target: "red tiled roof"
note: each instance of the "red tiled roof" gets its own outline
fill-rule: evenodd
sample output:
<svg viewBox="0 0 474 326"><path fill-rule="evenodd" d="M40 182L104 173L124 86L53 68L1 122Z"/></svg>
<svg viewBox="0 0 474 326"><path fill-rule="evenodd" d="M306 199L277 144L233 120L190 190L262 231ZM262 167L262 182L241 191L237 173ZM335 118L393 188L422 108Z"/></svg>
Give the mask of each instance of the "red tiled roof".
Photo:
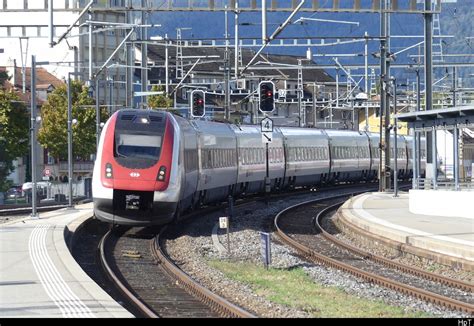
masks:
<svg viewBox="0 0 474 326"><path fill-rule="evenodd" d="M16 76L15 85L12 84L14 79L10 75L10 80L5 82L2 86L8 91L15 91L19 94L20 99L26 103L30 103L30 97L31 75L31 68L27 67L25 71L26 87L26 93L22 93L22 71L21 67L15 67ZM63 81L57 78L43 68L39 67L36 70L36 81L37 89L46 89L52 84L55 88L63 84ZM37 99L37 104L41 105L45 102L38 98ZM7 71L6 67L0 67L0 72Z"/></svg>

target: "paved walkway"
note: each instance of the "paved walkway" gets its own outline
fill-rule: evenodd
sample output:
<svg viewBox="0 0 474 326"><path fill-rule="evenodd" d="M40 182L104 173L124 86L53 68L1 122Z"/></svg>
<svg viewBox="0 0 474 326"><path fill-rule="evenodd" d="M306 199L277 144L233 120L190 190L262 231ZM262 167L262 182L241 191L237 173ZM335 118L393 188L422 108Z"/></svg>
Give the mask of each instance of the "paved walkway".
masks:
<svg viewBox="0 0 474 326"><path fill-rule="evenodd" d="M405 244L458 258L474 264L474 218L453 216L449 217L442 216L413 214L409 210L409 198L407 193L402 193L396 199L393 194L369 193L354 197L342 206L340 212L343 219L352 224L371 233Z"/></svg>
<svg viewBox="0 0 474 326"><path fill-rule="evenodd" d="M92 215L92 204L85 204L69 210L65 209L40 214L40 219L28 218L0 225L0 317L76 317L80 318L97 317L134 317L117 303L95 283L94 283L74 260L67 247L65 237L67 225L78 219L84 219Z"/></svg>

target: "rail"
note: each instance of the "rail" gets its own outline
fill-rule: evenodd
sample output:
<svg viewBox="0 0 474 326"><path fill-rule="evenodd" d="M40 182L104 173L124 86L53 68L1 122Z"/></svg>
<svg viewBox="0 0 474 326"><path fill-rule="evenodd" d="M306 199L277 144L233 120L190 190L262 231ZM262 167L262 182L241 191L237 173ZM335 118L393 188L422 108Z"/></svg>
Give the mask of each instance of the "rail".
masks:
<svg viewBox="0 0 474 326"><path fill-rule="evenodd" d="M255 318L256 316L244 310L205 288L193 280L189 275L184 272L174 264L162 250L160 242L167 227L165 226L152 243L152 251L154 254L156 259L159 263L169 274L172 277L184 287L189 292L200 299L221 315L225 317L238 318Z"/></svg>
<svg viewBox="0 0 474 326"><path fill-rule="evenodd" d="M434 303L442 305L446 307L469 313L474 313L474 306L469 303L456 300L448 297L406 284L401 283L393 279L369 272L356 267L335 258L332 258L310 248L294 239L281 228L279 224L282 216L299 207L313 203L317 203L321 204L330 198L323 199L313 200L294 205L281 211L275 216L274 223L277 234L283 242L298 250L303 256L316 263L326 265L344 271L373 283ZM413 269L410 274L433 280L438 278L434 274L429 275ZM447 284L472 291L472 285L451 285L457 281L451 280L447 281L438 279L440 283ZM362 253L364 258L370 260L376 260L382 263L379 257L366 253ZM331 205L331 206L319 212L315 220L319 220L323 214L337 205ZM410 268L407 266L398 266L396 267L392 265L392 268L400 269L406 272ZM344 246L353 253L358 252L357 248ZM340 195L331 198L334 199L344 197Z"/></svg>

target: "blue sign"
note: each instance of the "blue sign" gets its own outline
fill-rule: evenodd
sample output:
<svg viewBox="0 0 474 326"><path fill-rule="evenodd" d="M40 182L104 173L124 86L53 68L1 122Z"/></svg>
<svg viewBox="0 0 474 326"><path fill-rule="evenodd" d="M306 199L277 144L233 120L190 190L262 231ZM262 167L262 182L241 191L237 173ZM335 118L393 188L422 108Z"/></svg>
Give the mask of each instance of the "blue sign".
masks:
<svg viewBox="0 0 474 326"><path fill-rule="evenodd" d="M260 231L261 241L261 253L265 268L269 268L268 267L271 263L271 252L270 235L269 233L261 232Z"/></svg>

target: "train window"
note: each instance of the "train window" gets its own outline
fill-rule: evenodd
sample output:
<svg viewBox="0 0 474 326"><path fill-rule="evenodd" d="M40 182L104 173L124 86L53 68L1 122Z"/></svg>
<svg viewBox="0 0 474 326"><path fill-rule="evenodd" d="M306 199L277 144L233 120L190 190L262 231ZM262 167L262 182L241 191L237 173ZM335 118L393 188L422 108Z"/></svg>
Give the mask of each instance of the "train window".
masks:
<svg viewBox="0 0 474 326"><path fill-rule="evenodd" d="M158 160L160 153L161 149L162 137L156 135L134 134L119 134L116 140L116 152L117 156L139 159L147 159Z"/></svg>

